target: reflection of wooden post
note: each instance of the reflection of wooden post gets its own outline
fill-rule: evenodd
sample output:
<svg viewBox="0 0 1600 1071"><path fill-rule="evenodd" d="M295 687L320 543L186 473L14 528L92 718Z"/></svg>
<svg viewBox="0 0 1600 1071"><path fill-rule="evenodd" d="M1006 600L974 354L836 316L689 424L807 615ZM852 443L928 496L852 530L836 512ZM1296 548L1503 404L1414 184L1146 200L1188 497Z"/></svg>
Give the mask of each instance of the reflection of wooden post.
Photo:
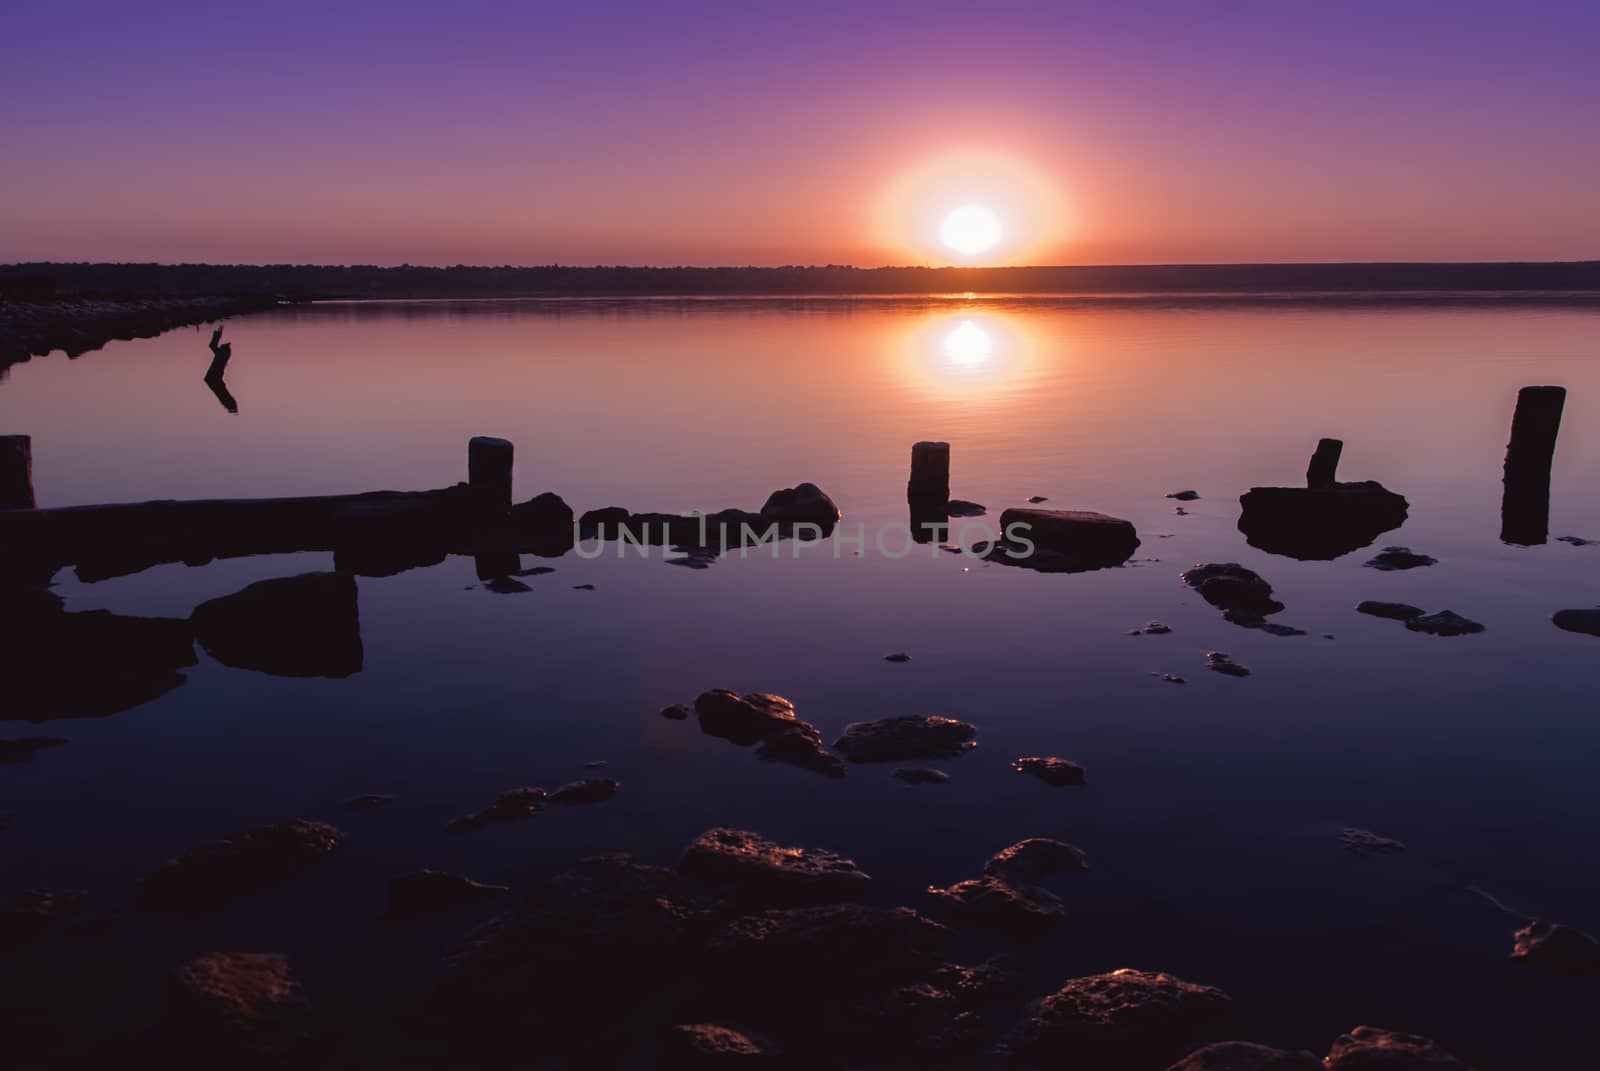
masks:
<svg viewBox="0 0 1600 1071"><path fill-rule="evenodd" d="M496 516L510 512L512 498L513 443L496 437L478 436L469 440L468 483L485 510Z"/></svg>
<svg viewBox="0 0 1600 1071"><path fill-rule="evenodd" d="M1324 438L1319 441L1308 468L1307 475L1307 486L1314 489L1332 487L1336 481L1336 472L1342 451L1343 444L1340 439Z"/></svg>
<svg viewBox="0 0 1600 1071"><path fill-rule="evenodd" d="M1557 386L1528 386L1519 391L1504 467L1504 493L1502 509L1502 541L1523 545L1541 545L1547 540L1551 469L1566 393L1565 388Z"/></svg>
<svg viewBox="0 0 1600 1071"><path fill-rule="evenodd" d="M36 504L31 478L31 438L25 435L0 436L0 509L33 509Z"/></svg>
<svg viewBox="0 0 1600 1071"><path fill-rule="evenodd" d="M920 441L914 444L912 451L910 479L908 483L908 501L914 506L943 508L949 498L949 482L950 448L947 442Z"/></svg>

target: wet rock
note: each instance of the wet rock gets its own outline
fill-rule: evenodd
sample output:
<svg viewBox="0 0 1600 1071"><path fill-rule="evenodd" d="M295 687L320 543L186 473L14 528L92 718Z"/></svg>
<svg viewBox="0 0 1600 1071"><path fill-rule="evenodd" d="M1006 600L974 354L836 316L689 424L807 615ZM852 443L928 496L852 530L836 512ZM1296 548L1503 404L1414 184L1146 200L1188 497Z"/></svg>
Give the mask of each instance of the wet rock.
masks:
<svg viewBox="0 0 1600 1071"><path fill-rule="evenodd" d="M1159 679L1168 683L1179 684L1187 684L1186 679L1182 676L1170 673L1161 673L1159 674L1151 674Z"/></svg>
<svg viewBox="0 0 1600 1071"><path fill-rule="evenodd" d="M471 832L482 828L492 823L514 821L529 817L541 811L549 795L542 787L519 787L502 793L487 807L477 812L457 818L446 826L447 831L454 833Z"/></svg>
<svg viewBox="0 0 1600 1071"><path fill-rule="evenodd" d="M508 886L480 883L460 875L429 869L423 869L391 879L388 888L388 910L391 915L414 915L449 909L494 898L508 891Z"/></svg>
<svg viewBox="0 0 1600 1071"><path fill-rule="evenodd" d="M991 561L1049 571L1071 572L1092 570L1122 565L1131 557L1141 543L1131 522L1096 512L1011 508L1002 512L999 523L1005 538L987 547L985 556ZM1018 536L1034 544L1031 552Z"/></svg>
<svg viewBox="0 0 1600 1071"><path fill-rule="evenodd" d="M620 785L619 780L608 778L592 778L570 782L559 787L549 795L548 802L552 804L565 805L589 804L607 801L614 798Z"/></svg>
<svg viewBox="0 0 1600 1071"><path fill-rule="evenodd" d="M234 594L207 601L194 609L191 619L198 642L212 657L229 666L281 676L342 678L361 671L363 658L355 579L347 574L323 572L259 581Z"/></svg>
<svg viewBox="0 0 1600 1071"><path fill-rule="evenodd" d="M1034 837L1016 842L997 853L986 863L983 872L987 875L1015 882L1035 883L1054 874L1088 870L1083 853L1074 846L1054 839Z"/></svg>
<svg viewBox="0 0 1600 1071"><path fill-rule="evenodd" d="M1036 496L1031 496L1026 500L1030 503L1035 504L1042 503L1049 500L1046 496L1034 495Z"/></svg>
<svg viewBox="0 0 1600 1071"><path fill-rule="evenodd" d="M1591 609L1569 609L1560 611L1553 615L1552 620L1557 627L1568 631L1600 636L1600 607Z"/></svg>
<svg viewBox="0 0 1600 1071"><path fill-rule="evenodd" d="M845 777L845 766L841 759L827 751L822 744L820 732L814 725L797 720L793 725L771 734L756 747L756 755L760 760L781 762L833 778Z"/></svg>
<svg viewBox="0 0 1600 1071"><path fill-rule="evenodd" d="M973 1067L987 1027L978 1015L962 1007L961 999L952 991L931 983L914 983L861 999L843 1013L843 1040L852 1054L866 1066L914 1067L919 1069Z"/></svg>
<svg viewBox="0 0 1600 1071"><path fill-rule="evenodd" d="M1252 547L1302 560L1330 560L1370 544L1382 533L1399 527L1407 520L1408 500L1372 480L1314 488L1258 487L1241 496L1242 514L1237 526Z"/></svg>
<svg viewBox="0 0 1600 1071"><path fill-rule="evenodd" d="M987 513L986 507L974 502L956 499L950 499L946 504L945 510L948 518L967 518L983 516Z"/></svg>
<svg viewBox="0 0 1600 1071"><path fill-rule="evenodd" d="M1557 541L1580 547L1587 546L1600 545L1600 540L1595 540L1569 535L1556 537Z"/></svg>
<svg viewBox="0 0 1600 1071"><path fill-rule="evenodd" d="M573 585L573 590L593 591L596 590L596 585L589 583L585 583L583 584Z"/></svg>
<svg viewBox="0 0 1600 1071"><path fill-rule="evenodd" d="M1193 984L1164 973L1125 970L1073 979L1042 1000L1002 1042L997 1053L1006 1067L1057 1068L1070 1065L1099 1068L1160 1067L1178 1057L1195 1041L1212 1032L1225 1017L1230 1002L1226 993L1212 987Z"/></svg>
<svg viewBox="0 0 1600 1071"><path fill-rule="evenodd" d="M182 1066L253 1067L288 1066L311 1034L311 1007L286 958L280 955L232 952L208 954L178 967L171 978L168 1006L158 1029L159 1045Z"/></svg>
<svg viewBox="0 0 1600 1071"><path fill-rule="evenodd" d="M1337 1037L1323 1063L1327 1071L1473 1071L1470 1067L1457 1059L1429 1039L1419 1036L1365 1026L1358 1026L1347 1034Z"/></svg>
<svg viewBox="0 0 1600 1071"><path fill-rule="evenodd" d="M864 895L872 879L851 860L826 850L784 847L748 831L719 827L705 832L686 849L679 862L679 871L688 877L740 900L775 907L789 907L854 901Z"/></svg>
<svg viewBox="0 0 1600 1071"><path fill-rule="evenodd" d="M1285 606L1273 598L1273 588L1259 574L1236 563L1203 563L1183 572L1180 576L1184 583L1197 591L1207 603L1225 611L1240 611L1265 617L1280 612Z"/></svg>
<svg viewBox="0 0 1600 1071"><path fill-rule="evenodd" d="M1405 570L1437 564L1437 559L1427 555L1416 553L1405 547L1393 546L1387 548L1363 564L1368 567L1384 571Z"/></svg>
<svg viewBox="0 0 1600 1071"><path fill-rule="evenodd" d="M1512 959L1550 973L1571 976L1600 976L1600 943L1587 934L1565 925L1533 921L1515 933Z"/></svg>
<svg viewBox="0 0 1600 1071"><path fill-rule="evenodd" d="M706 734L726 739L741 746L749 746L791 726L797 722L793 704L783 697L767 693L740 694L727 689L713 689L699 695L693 704L701 729Z"/></svg>
<svg viewBox="0 0 1600 1071"><path fill-rule="evenodd" d="M1405 846L1402 842L1365 830L1353 827L1345 827L1338 830L1337 836L1343 846L1354 854L1366 856L1397 853L1404 850Z"/></svg>
<svg viewBox="0 0 1600 1071"><path fill-rule="evenodd" d="M659 712L660 716L669 720L687 720L691 712L690 708L684 704L675 704L662 708Z"/></svg>
<svg viewBox="0 0 1600 1071"><path fill-rule="evenodd" d="M674 1026L667 1031L662 1041L660 1066L668 1071L696 1071L702 1069L772 1066L782 1051L773 1043L759 1034L714 1024L701 1023Z"/></svg>
<svg viewBox="0 0 1600 1071"><path fill-rule="evenodd" d="M608 760L591 760L584 763L585 768L593 769L606 768L609 764Z"/></svg>
<svg viewBox="0 0 1600 1071"><path fill-rule="evenodd" d="M1302 1051L1291 1052L1249 1042L1229 1041L1205 1046L1191 1053L1171 1066L1167 1071L1323 1071L1323 1062L1310 1053Z"/></svg>
<svg viewBox="0 0 1600 1071"><path fill-rule="evenodd" d="M68 891L35 890L16 894L0 904L0 949L9 949L39 936L56 921L81 909L88 893L80 890Z"/></svg>
<svg viewBox="0 0 1600 1071"><path fill-rule="evenodd" d="M339 830L321 823L300 819L258 827L225 839L202 845L163 865L142 882L134 900L141 909L158 912L184 914L212 911L235 899L286 881L312 868L336 848L344 838Z"/></svg>
<svg viewBox="0 0 1600 1071"><path fill-rule="evenodd" d="M1231 657L1223 652L1213 651L1208 651L1206 655L1208 669L1228 676L1241 677L1249 676L1251 671L1246 667L1233 661Z"/></svg>
<svg viewBox="0 0 1600 1071"><path fill-rule="evenodd" d="M355 810L368 809L385 805L393 801L393 796L384 794L363 794L352 797L345 802L345 808Z"/></svg>
<svg viewBox="0 0 1600 1071"><path fill-rule="evenodd" d="M1042 757L1032 756L1017 759L1011 764L1016 771L1034 776L1053 787L1079 786L1085 783L1084 769L1077 763L1058 757Z"/></svg>
<svg viewBox="0 0 1600 1071"><path fill-rule="evenodd" d="M556 493L545 492L523 503L512 506L510 512L510 522L522 543L533 552L542 556L563 554L574 545L574 513L570 506Z"/></svg>
<svg viewBox="0 0 1600 1071"><path fill-rule="evenodd" d="M1457 636L1484 632L1486 627L1449 610L1443 610L1434 614L1412 617L1405 621L1405 627L1410 630L1441 636Z"/></svg>
<svg viewBox="0 0 1600 1071"><path fill-rule="evenodd" d="M773 492L762 507L760 512L762 517L768 520L786 523L814 523L828 530L840 519L840 512L831 498L814 484L808 482Z"/></svg>
<svg viewBox="0 0 1600 1071"><path fill-rule="evenodd" d="M545 566L534 566L532 567L519 569L509 575L520 577L535 577L552 574L556 571L553 567Z"/></svg>
<svg viewBox="0 0 1600 1071"><path fill-rule="evenodd" d="M905 663L911 661L911 656L903 652L897 652L884 656L885 661L893 663Z"/></svg>
<svg viewBox="0 0 1600 1071"><path fill-rule="evenodd" d="M944 964L931 977L932 983L952 994L962 1007L980 1007L991 1004L1007 1002L1021 995L1025 981L1023 960L1008 954L1000 954L974 966Z"/></svg>
<svg viewBox="0 0 1600 1071"><path fill-rule="evenodd" d="M855 993L922 980L938 966L953 937L946 927L907 907L885 908L848 904L770 910L733 919L706 947L706 962L717 987L759 995L764 1004L777 994L786 996Z"/></svg>
<svg viewBox="0 0 1600 1071"><path fill-rule="evenodd" d="M510 594L527 593L533 589L521 581L508 576L494 577L483 584L484 589L497 594Z"/></svg>
<svg viewBox="0 0 1600 1071"><path fill-rule="evenodd" d="M1269 621L1261 615L1253 612L1235 609L1228 609L1223 612L1223 619L1241 627L1259 630L1279 637L1307 635L1306 631L1289 625Z"/></svg>
<svg viewBox="0 0 1600 1071"><path fill-rule="evenodd" d="M898 768L892 771L892 776L911 785L942 784L948 782L949 778L945 771L929 768Z"/></svg>
<svg viewBox="0 0 1600 1071"><path fill-rule="evenodd" d="M1130 635L1163 635L1172 633L1171 627L1157 620L1152 620L1141 628L1130 630Z"/></svg>
<svg viewBox="0 0 1600 1071"><path fill-rule="evenodd" d="M1190 512L1181 506L1174 507L1174 514L1178 516L1188 516Z"/></svg>
<svg viewBox="0 0 1600 1071"><path fill-rule="evenodd" d="M1065 909L1059 898L1046 890L990 876L959 881L948 887L929 887L928 892L951 918L959 924L991 930L1021 939L1034 939L1065 919Z"/></svg>
<svg viewBox="0 0 1600 1071"><path fill-rule="evenodd" d="M849 724L833 746L852 762L886 762L922 759L953 759L974 745L975 726L956 719L939 716L909 715Z"/></svg>
<svg viewBox="0 0 1600 1071"><path fill-rule="evenodd" d="M1370 600L1364 600L1356 606L1357 612L1381 618L1404 621L1421 617L1426 613L1423 609L1408 604Z"/></svg>
<svg viewBox="0 0 1600 1071"><path fill-rule="evenodd" d="M1167 494L1165 498L1181 501L1193 501L1197 500L1201 497L1195 490L1189 489L1179 491Z"/></svg>
<svg viewBox="0 0 1600 1071"><path fill-rule="evenodd" d="M22 738L0 739L0 764L19 764L31 760L37 752L49 748L67 745L69 741L63 738L47 736L32 736Z"/></svg>

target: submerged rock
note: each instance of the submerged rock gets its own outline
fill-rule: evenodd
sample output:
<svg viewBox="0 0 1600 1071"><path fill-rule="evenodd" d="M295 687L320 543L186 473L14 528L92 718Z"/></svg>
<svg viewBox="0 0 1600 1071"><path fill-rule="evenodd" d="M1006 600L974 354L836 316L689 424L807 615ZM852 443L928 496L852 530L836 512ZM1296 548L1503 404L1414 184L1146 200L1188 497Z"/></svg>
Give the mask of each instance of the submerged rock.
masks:
<svg viewBox="0 0 1600 1071"><path fill-rule="evenodd" d="M1303 1051L1291 1052L1249 1042L1232 1041L1208 1045L1194 1051L1170 1067L1166 1071L1323 1071L1323 1062L1310 1053Z"/></svg>
<svg viewBox="0 0 1600 1071"><path fill-rule="evenodd" d="M1600 636L1600 607L1590 609L1570 609L1559 611L1551 617L1553 622L1558 628L1568 631Z"/></svg>
<svg viewBox="0 0 1600 1071"><path fill-rule="evenodd" d="M952 518L967 518L983 516L987 513L986 507L974 502L956 499L949 499L945 507L946 516Z"/></svg>
<svg viewBox="0 0 1600 1071"><path fill-rule="evenodd" d="M1248 668L1233 661L1228 654L1217 651L1207 651L1206 656L1208 669L1228 676L1241 677L1249 676L1251 672Z"/></svg>
<svg viewBox="0 0 1600 1071"><path fill-rule="evenodd" d="M1557 541L1580 547L1585 546L1600 545L1600 540L1587 539L1582 537L1569 535L1556 537Z"/></svg>
<svg viewBox="0 0 1600 1071"><path fill-rule="evenodd" d="M1280 637L1307 635L1306 631L1289 625L1268 621L1262 615L1249 611L1229 609L1223 612L1224 620L1242 627L1259 630Z"/></svg>
<svg viewBox="0 0 1600 1071"><path fill-rule="evenodd" d="M872 879L851 860L826 850L783 847L750 831L719 827L705 832L687 847L678 864L680 872L695 881L727 892L739 900L756 902L768 906L797 906L854 901L864 895Z"/></svg>
<svg viewBox="0 0 1600 1071"><path fill-rule="evenodd" d="M1427 555L1416 553L1405 547L1392 546L1386 548L1376 556L1364 563L1365 566L1383 571L1405 570L1437 564L1437 559Z"/></svg>
<svg viewBox="0 0 1600 1071"><path fill-rule="evenodd" d="M610 778L592 778L570 782L559 787L548 795L548 803L562 805L589 804L607 801L614 798L620 785L618 780Z"/></svg>
<svg viewBox="0 0 1600 1071"><path fill-rule="evenodd" d="M1201 497L1197 491L1189 489L1179 491L1167 494L1165 498L1181 501L1193 501L1197 500Z"/></svg>
<svg viewBox="0 0 1600 1071"><path fill-rule="evenodd" d="M1172 633L1172 628L1159 620L1152 620L1142 627L1130 630L1129 635L1163 635Z"/></svg>
<svg viewBox="0 0 1600 1071"><path fill-rule="evenodd" d="M1335 1039L1324 1064L1327 1071L1473 1071L1470 1067L1457 1059L1428 1038L1366 1026L1360 1026Z"/></svg>
<svg viewBox="0 0 1600 1071"><path fill-rule="evenodd" d="M1214 1030L1226 1015L1230 998L1218 988L1193 984L1163 973L1125 969L1071 980L1041 1001L1002 1042L998 1050L1005 1067L1046 1068L1073 1066L1100 1068L1160 1067L1181 1055L1194 1042Z"/></svg>
<svg viewBox="0 0 1600 1071"><path fill-rule="evenodd" d="M1355 854L1365 856L1396 853L1404 850L1405 846L1402 842L1366 830L1353 827L1344 827L1338 830L1337 836L1344 847Z"/></svg>
<svg viewBox="0 0 1600 1071"><path fill-rule="evenodd" d="M1511 959L1550 973L1571 976L1587 976L1600 975L1600 943L1587 934L1565 925L1533 921L1514 934L1514 948Z"/></svg>
<svg viewBox="0 0 1600 1071"><path fill-rule="evenodd" d="M815 484L807 482L794 487L773 491L759 512L767 520L788 523L811 523L819 525L828 531L838 521L841 515L834 501Z"/></svg>
<svg viewBox="0 0 1600 1071"><path fill-rule="evenodd" d="M1257 573L1236 563L1203 563L1181 573L1180 577L1183 582L1198 592L1207 603L1225 611L1239 611L1264 617L1283 611L1284 605L1274 599L1272 586Z"/></svg>
<svg viewBox="0 0 1600 1071"><path fill-rule="evenodd" d="M849 724L832 746L852 762L885 762L921 759L953 759L974 745L975 725L943 716L909 715Z"/></svg>
<svg viewBox="0 0 1600 1071"><path fill-rule="evenodd" d="M1241 497L1242 514L1237 526L1252 547L1302 560L1330 560L1370 544L1382 533L1399 527L1407 520L1408 500L1372 480L1352 483L1335 483L1325 487L1255 487Z"/></svg>
<svg viewBox="0 0 1600 1071"><path fill-rule="evenodd" d="M1048 500L1047 496L1034 495L1029 497L1027 501L1032 504L1042 503Z"/></svg>
<svg viewBox="0 0 1600 1071"><path fill-rule="evenodd" d="M483 588L493 593L500 594L514 594L531 592L532 588L521 581L508 576L494 577L482 584Z"/></svg>
<svg viewBox="0 0 1600 1071"><path fill-rule="evenodd" d="M82 890L64 891L34 890L16 894L0 904L0 950L8 949L39 936L55 921L80 909L88 894Z"/></svg>
<svg viewBox="0 0 1600 1071"><path fill-rule="evenodd" d="M756 756L762 760L781 762L833 778L845 777L844 761L827 751L822 744L820 731L808 722L796 721L793 725L771 734L756 747Z"/></svg>
<svg viewBox="0 0 1600 1071"><path fill-rule="evenodd" d="M947 928L911 909L843 904L762 911L732 920L706 947L706 961L717 988L761 994L763 1004L773 1000L773 995L857 993L919 980L937 968L954 937Z"/></svg>
<svg viewBox="0 0 1600 1071"><path fill-rule="evenodd" d="M795 716L793 704L783 697L765 693L739 694L726 689L712 689L696 698L694 706L702 732L745 746L758 743L757 756L765 760L783 762L831 777L844 777L844 764L822 746L820 730Z"/></svg>
<svg viewBox="0 0 1600 1071"><path fill-rule="evenodd" d="M345 573L319 572L256 582L233 594L208 601L196 607L191 616L196 639L209 655L225 665L281 676L343 678L361 671L363 658L355 579Z"/></svg>
<svg viewBox="0 0 1600 1071"><path fill-rule="evenodd" d="M1402 603L1365 600L1356 606L1357 612L1368 615L1388 619L1406 621L1423 616L1426 612L1418 607Z"/></svg>
<svg viewBox="0 0 1600 1071"><path fill-rule="evenodd" d="M393 801L393 796L384 794L363 794L352 797L345 802L345 808L355 810L368 809L385 805Z"/></svg>
<svg viewBox="0 0 1600 1071"><path fill-rule="evenodd" d="M1434 614L1412 617L1405 621L1405 627L1413 631L1418 631L1440 636L1457 636L1485 632L1485 626L1447 609Z"/></svg>
<svg viewBox="0 0 1600 1071"><path fill-rule="evenodd" d="M329 825L301 819L258 827L225 839L202 845L163 865L142 882L134 900L141 909L165 913L198 913L217 909L235 899L291 879L315 866L341 843L344 834Z"/></svg>
<svg viewBox="0 0 1600 1071"><path fill-rule="evenodd" d="M1059 757L1044 757L1030 756L1014 760L1012 766L1017 772L1029 774L1054 787L1078 786L1085 784L1085 774L1082 766L1075 762Z"/></svg>
<svg viewBox="0 0 1600 1071"><path fill-rule="evenodd" d="M1050 572L1071 572L1088 571L1122 565L1131 557L1140 544L1135 528L1129 521L1090 511L1069 511L1028 508L1011 508L1002 512L1000 522L1003 538L991 544L981 544L974 548L989 561Z"/></svg>
<svg viewBox="0 0 1600 1071"><path fill-rule="evenodd" d="M457 833L474 831L496 822L509 822L528 817L542 810L549 795L542 787L519 787L502 793L487 807L477 812L452 820L446 827L447 831Z"/></svg>
<svg viewBox="0 0 1600 1071"><path fill-rule="evenodd" d="M884 661L895 663L905 663L911 661L911 656L903 652L897 652L884 656Z"/></svg>
<svg viewBox="0 0 1600 1071"><path fill-rule="evenodd" d="M393 915L413 915L448 909L497 897L509 890L507 886L480 883L460 875L429 869L423 869L391 879L388 888L388 912Z"/></svg>
<svg viewBox="0 0 1600 1071"><path fill-rule="evenodd" d="M892 771L892 776L910 785L941 784L948 782L949 778L945 771L929 768L899 768Z"/></svg>
<svg viewBox="0 0 1600 1071"><path fill-rule="evenodd" d="M668 1071L694 1071L734 1067L757 1067L774 1065L781 1051L775 1044L761 1035L715 1024L698 1023L673 1026L667 1031L662 1040L660 1066Z"/></svg>
<svg viewBox="0 0 1600 1071"><path fill-rule="evenodd" d="M47 736L28 737L8 739L0 739L0 764L19 764L31 760L39 750L67 745L69 741L63 738Z"/></svg>
<svg viewBox="0 0 1600 1071"><path fill-rule="evenodd" d="M1022 939L1036 938L1065 918L1065 909L1059 898L1044 889L987 875L979 878L963 880L948 887L929 886L928 892L957 923L998 931Z"/></svg>
<svg viewBox="0 0 1600 1071"><path fill-rule="evenodd" d="M209 954L183 964L172 973L168 1006L158 1029L158 1046L181 1066L255 1067L287 1065L311 1034L310 1005L284 955L232 952Z"/></svg>
<svg viewBox="0 0 1600 1071"><path fill-rule="evenodd" d="M996 853L985 865L984 874L1011 881L1034 883L1054 874L1087 870L1088 866L1081 850L1072 845L1051 838L1032 837L1017 842Z"/></svg>
<svg viewBox="0 0 1600 1071"><path fill-rule="evenodd" d="M660 716L669 720L687 720L691 712L690 708L684 704L675 704L662 708L659 712Z"/></svg>

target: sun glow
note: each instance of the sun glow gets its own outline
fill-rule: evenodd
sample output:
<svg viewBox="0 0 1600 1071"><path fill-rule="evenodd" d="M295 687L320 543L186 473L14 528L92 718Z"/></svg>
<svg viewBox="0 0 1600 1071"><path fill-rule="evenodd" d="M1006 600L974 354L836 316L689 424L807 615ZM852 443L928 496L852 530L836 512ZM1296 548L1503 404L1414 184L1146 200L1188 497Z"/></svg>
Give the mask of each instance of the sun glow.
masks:
<svg viewBox="0 0 1600 1071"><path fill-rule="evenodd" d="M970 319L962 321L945 336L943 347L945 355L951 364L968 366L981 364L989 358L993 351L993 340L989 333Z"/></svg>
<svg viewBox="0 0 1600 1071"><path fill-rule="evenodd" d="M1072 234L1061 177L1012 155L979 146L967 146L912 163L886 183L879 195L875 212L878 239L892 263L905 256L941 263L969 265L1061 262L1061 244Z"/></svg>
<svg viewBox="0 0 1600 1071"><path fill-rule="evenodd" d="M1003 229L999 219L993 211L980 204L968 204L955 209L946 216L940 228L940 239L946 246L963 255L972 256L986 252L994 247L1002 238Z"/></svg>

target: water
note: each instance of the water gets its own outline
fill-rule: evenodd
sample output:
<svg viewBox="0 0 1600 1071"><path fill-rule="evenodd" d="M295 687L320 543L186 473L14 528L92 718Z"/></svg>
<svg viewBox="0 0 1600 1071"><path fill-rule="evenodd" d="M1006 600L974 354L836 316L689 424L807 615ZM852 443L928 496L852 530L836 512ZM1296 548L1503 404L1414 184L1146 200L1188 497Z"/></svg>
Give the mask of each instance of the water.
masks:
<svg viewBox="0 0 1600 1071"><path fill-rule="evenodd" d="M201 841L296 815L334 822L350 841L314 874L197 927L115 929L89 943L43 944L32 986L139 988L159 968L215 946L287 950L322 1004L361 1003L357 989L427 971L426 939L399 940L379 920L386 878L425 865L519 885L595 850L626 850L666 865L703 828L724 823L849 854L876 877L873 901L927 906L921 888L975 875L989 854L1023 835L1059 836L1085 849L1094 870L1053 883L1074 914L1044 953L1050 980L1124 966L1167 970L1232 992L1241 1036L1315 1050L1359 1022L1429 1034L1482 1066L1571 1066L1584 983L1548 979L1504 962L1519 921L1496 911L1472 885L1523 912L1600 933L1595 639L1554 629L1553 610L1600 604L1600 546L1509 547L1499 542L1500 467L1517 387L1557 382L1570 390L1553 476L1551 533L1600 538L1597 312L1580 308L1421 306L1399 308L955 298L938 300L415 303L302 307L230 322L232 415L203 386L208 332L193 329L15 366L0 387L0 429L32 434L39 504L433 488L464 479L467 437L499 434L517 443L517 499L555 489L577 509L756 509L772 489L811 479L830 493L867 546L785 546L695 572L653 560L564 557L519 596L484 591L468 558L359 584L365 667L347 680L281 679L201 661L174 692L112 717L2 726L7 737L47 731L72 742L0 771L5 895L28 888L84 888L113 915L153 865ZM1129 567L1064 577L986 565L872 533L902 523L910 443L927 437L952 443L952 494L999 509L1034 496L1132 519L1144 543ZM855 767L843 782L767 762L655 712L713 686L782 693L830 739L848 722L900 713L947 713L978 724L980 748L948 764L949 785L908 790L879 767ZM1305 563L1249 548L1236 528L1238 494L1253 485L1297 483L1319 435L1344 438L1343 479L1377 479L1411 500L1407 525L1378 539L1436 555L1439 565L1399 574L1362 568L1369 551ZM331 567L326 554L163 566L99 584L56 577L68 608L177 616L255 580ZM1304 637L1280 638L1231 626L1178 582L1178 570L1203 560L1239 561L1268 577ZM595 759L623 783L616 801L453 837L442 826L509 787L579 779ZM1439 639L1352 612L1363 597L1454 609L1489 626L1481 636ZM1022 754L1061 754L1087 766L1087 788L1055 791L1008 768ZM1407 843L1403 854L1359 859L1339 847L1340 826L1365 827ZM1204 651L1221 648L1255 671L1240 681L1205 671ZM395 794L390 807L348 813L341 801L365 791ZM1179 516L1165 493L1192 487L1203 496ZM1124 634L1153 617L1174 627L1167 637Z"/></svg>

